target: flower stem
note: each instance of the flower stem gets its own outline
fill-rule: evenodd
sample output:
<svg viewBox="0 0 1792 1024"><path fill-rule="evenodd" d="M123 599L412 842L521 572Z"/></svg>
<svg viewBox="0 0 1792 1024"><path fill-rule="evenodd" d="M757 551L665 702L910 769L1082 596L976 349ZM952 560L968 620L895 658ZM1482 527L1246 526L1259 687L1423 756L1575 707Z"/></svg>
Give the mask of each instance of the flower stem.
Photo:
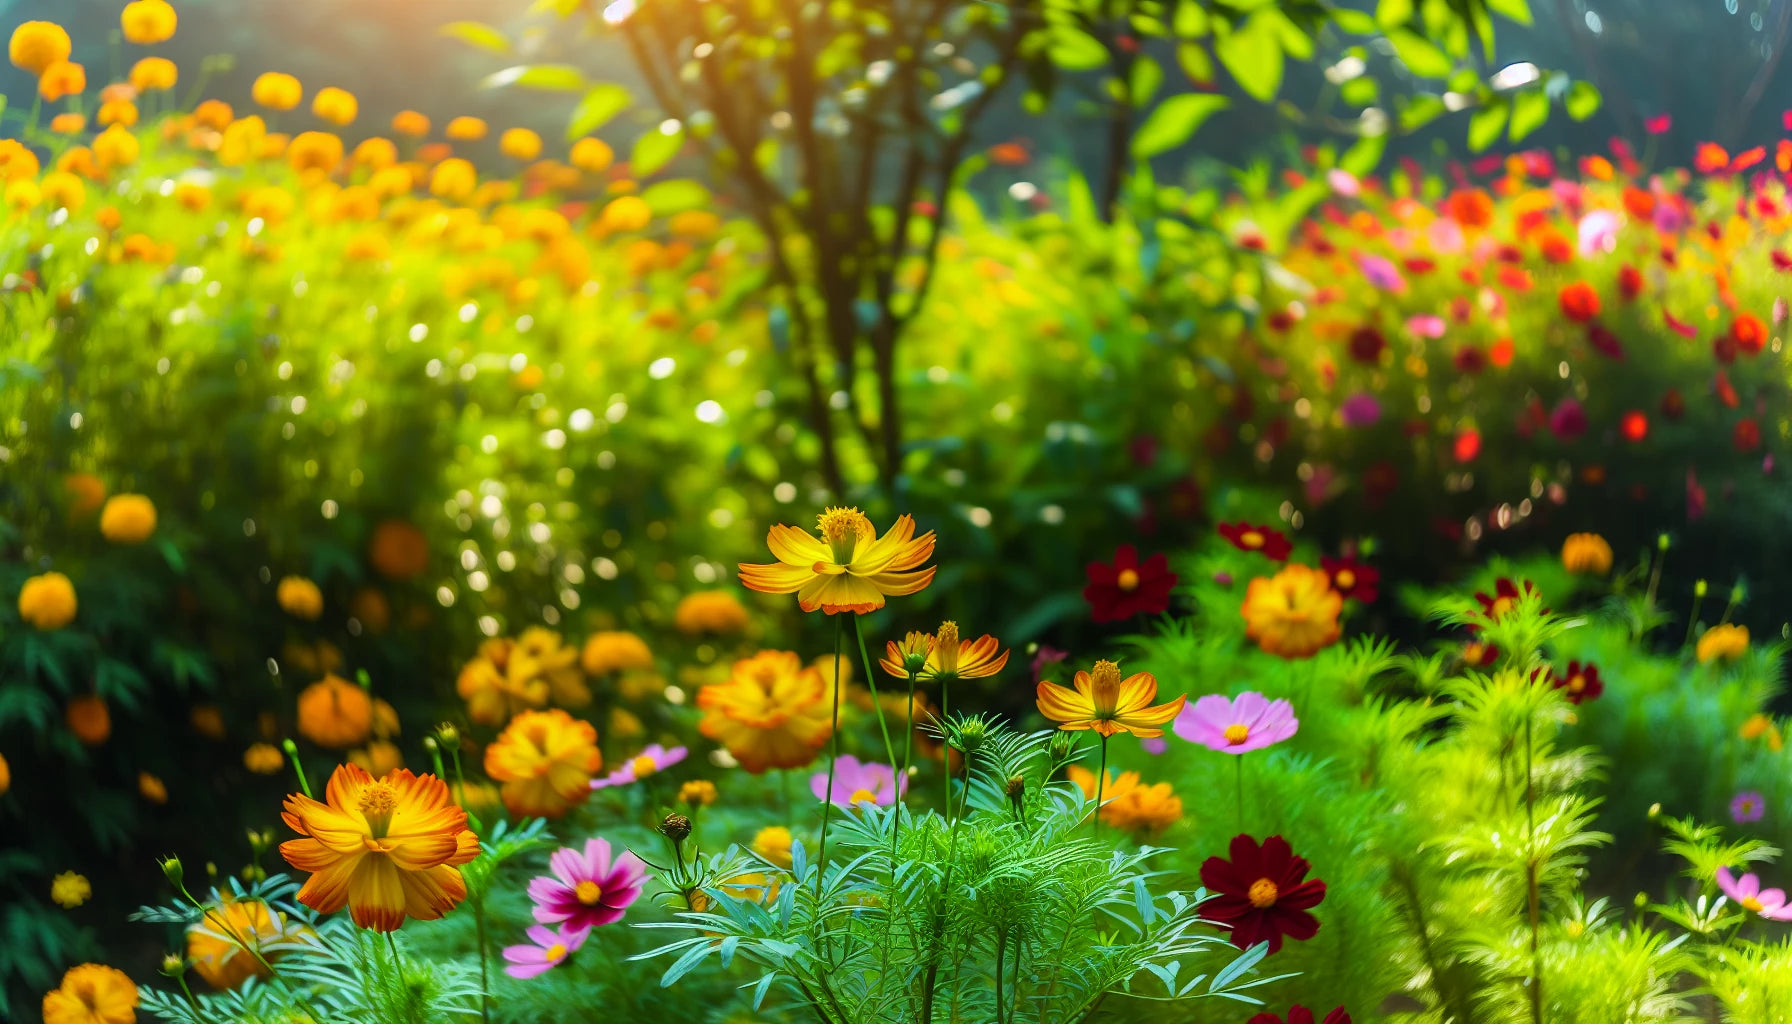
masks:
<svg viewBox="0 0 1792 1024"><path fill-rule="evenodd" d="M1105 733L1100 736L1100 766L1097 776L1097 785L1092 830L1099 835L1099 828L1102 798L1105 782L1109 738Z"/></svg>
<svg viewBox="0 0 1792 1024"><path fill-rule="evenodd" d="M296 744L292 740L288 739L281 744L296 774L301 790L307 798L314 798L310 785L298 756Z"/></svg>
<svg viewBox="0 0 1792 1024"><path fill-rule="evenodd" d="M487 927L482 891L473 901L480 969L481 987L481 1020L489 1023L489 979Z"/></svg>
<svg viewBox="0 0 1792 1024"><path fill-rule="evenodd" d="M1245 808L1243 766L1243 755L1238 755L1234 757L1235 767L1238 829L1240 834L1245 833Z"/></svg>
<svg viewBox="0 0 1792 1024"><path fill-rule="evenodd" d="M841 649L843 641L844 624L836 614L834 654L833 699L831 725L829 765L824 798L823 820L818 852L815 894L819 901L825 871L827 836L834 800L833 788L839 752L839 712L841 687L840 682Z"/></svg>
<svg viewBox="0 0 1792 1024"><path fill-rule="evenodd" d="M951 747L949 743L941 741L942 779L945 799L941 811L950 819L952 809L950 757ZM949 680L942 677L940 704L938 719L942 726L947 720L947 709Z"/></svg>
<svg viewBox="0 0 1792 1024"><path fill-rule="evenodd" d="M853 615L854 631L873 704L876 713L886 750L887 761L893 768L896 763L893 745L888 729L886 717L880 701L874 675L860 624L860 615Z"/></svg>
<svg viewBox="0 0 1792 1024"><path fill-rule="evenodd" d="M1525 722L1525 796L1527 819L1527 891L1530 935L1531 971L1529 995L1533 1024L1543 1024L1543 999L1540 946L1540 899L1535 831L1535 792L1533 768L1534 753L1532 732L1534 713L1527 708Z"/></svg>
<svg viewBox="0 0 1792 1024"><path fill-rule="evenodd" d="M911 761L913 744L916 672L909 671L907 677L907 703L905 709L905 743L904 754L894 786L894 801L895 817L892 830L891 855L893 864L897 853L901 817Z"/></svg>

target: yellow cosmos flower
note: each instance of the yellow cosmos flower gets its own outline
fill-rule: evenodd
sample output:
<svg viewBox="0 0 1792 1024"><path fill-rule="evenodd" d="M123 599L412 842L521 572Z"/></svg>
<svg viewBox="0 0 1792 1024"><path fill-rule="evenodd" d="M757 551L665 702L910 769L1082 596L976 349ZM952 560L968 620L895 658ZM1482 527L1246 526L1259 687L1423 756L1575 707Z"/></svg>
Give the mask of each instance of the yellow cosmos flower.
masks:
<svg viewBox="0 0 1792 1024"><path fill-rule="evenodd" d="M740 577L748 588L767 593L796 593L802 611L868 613L884 606L886 596L916 594L931 582L936 568L919 569L933 551L935 536L931 531L915 538L913 517L902 515L888 533L879 538L871 521L855 508L830 508L818 518L819 539L796 527L776 524L768 532L768 545L779 562L767 565L740 564Z"/></svg>
<svg viewBox="0 0 1792 1024"><path fill-rule="evenodd" d="M674 616L676 629L687 635L715 634L722 635L744 632L750 624L748 611L734 595L726 591L704 591L686 595L677 605Z"/></svg>
<svg viewBox="0 0 1792 1024"><path fill-rule="evenodd" d="M961 642L956 622L943 622L935 636L927 638L925 657L916 678L921 681L949 681L984 678L997 674L1005 667L1010 652L1001 649L1000 642L988 633L974 641ZM903 653L903 660L896 663L903 671L895 671L888 655L896 652L892 643L883 663L885 670L900 677L906 677L907 662L914 654L913 647Z"/></svg>
<svg viewBox="0 0 1792 1024"><path fill-rule="evenodd" d="M1067 731L1092 730L1106 738L1125 731L1141 738L1161 737L1164 731L1159 726L1175 717L1186 703L1186 696L1180 696L1168 703L1152 706L1157 693L1157 682L1153 674L1142 672L1122 679L1119 667L1113 661L1097 661L1091 672L1078 671L1073 678L1073 690L1044 680L1037 685L1037 705L1041 713Z"/></svg>
<svg viewBox="0 0 1792 1024"><path fill-rule="evenodd" d="M590 796L590 780L602 765L595 728L588 722L573 718L561 709L527 711L518 715L486 750L484 764L487 775L502 784L501 794L505 804L516 815L558 818Z"/></svg>
<svg viewBox="0 0 1792 1024"><path fill-rule="evenodd" d="M51 896L52 901L66 909L74 909L80 907L91 897L92 887L88 879L79 873L70 871L58 874L52 879Z"/></svg>
<svg viewBox="0 0 1792 1024"><path fill-rule="evenodd" d="M531 627L515 640L500 638L483 642L476 657L464 667L457 682L457 693L468 702L469 717L478 724L501 725L518 712L552 702L565 706L583 706L591 701L591 694L580 671L578 650L564 645L559 634L541 627Z"/></svg>
<svg viewBox="0 0 1792 1024"><path fill-rule="evenodd" d="M243 758L245 768L254 773L268 775L279 773L284 768L285 760L280 750L270 743L255 743L245 750Z"/></svg>
<svg viewBox="0 0 1792 1024"><path fill-rule="evenodd" d="M1604 575L1610 571L1613 563L1613 553L1609 544L1602 536L1592 533L1577 533L1566 537L1561 552L1561 559L1564 569L1571 574L1582 575Z"/></svg>
<svg viewBox="0 0 1792 1024"><path fill-rule="evenodd" d="M654 667L653 655L643 639L634 633L625 631L599 631L588 638L581 653L581 664L585 672L594 676L635 669L650 669Z"/></svg>
<svg viewBox="0 0 1792 1024"><path fill-rule="evenodd" d="M761 829L755 836L751 845L754 852L767 861L783 868L789 869L793 863L793 848L794 840L790 830L783 826L772 826Z"/></svg>
<svg viewBox="0 0 1792 1024"><path fill-rule="evenodd" d="M402 768L377 781L353 763L339 766L328 781L324 803L296 793L287 798L282 819L302 837L282 843L281 854L295 869L312 873L296 896L300 902L324 914L347 907L356 926L386 932L398 929L406 918L437 920L465 899L467 890L459 868L479 853L479 838L466 827L466 813L450 799L448 786L432 775L417 776Z"/></svg>
<svg viewBox="0 0 1792 1024"><path fill-rule="evenodd" d="M401 751L395 744L385 740L372 741L366 748L350 751L349 760L375 777L381 777L403 767L404 761Z"/></svg>
<svg viewBox="0 0 1792 1024"><path fill-rule="evenodd" d="M1252 579L1240 611L1247 623L1246 635L1267 653L1290 659L1310 656L1338 639L1342 632L1338 620L1343 604L1343 597L1333 589L1328 574L1321 570L1298 564L1289 564L1273 577Z"/></svg>
<svg viewBox="0 0 1792 1024"><path fill-rule="evenodd" d="M684 783L681 787L677 797L677 802L693 807L714 805L719 797L716 785L708 780L692 780ZM0 794L5 791L0 788Z"/></svg>
<svg viewBox="0 0 1792 1024"><path fill-rule="evenodd" d="M156 527L157 517L155 506L149 497L136 494L117 494L107 500L102 510L99 523L102 535L112 543L129 544L141 543L152 535Z"/></svg>
<svg viewBox="0 0 1792 1024"><path fill-rule="evenodd" d="M137 987L123 972L109 966L87 963L68 969L57 988L44 996L41 1011L44 1024L132 1024L137 1020L135 1009L140 1001Z"/></svg>
<svg viewBox="0 0 1792 1024"><path fill-rule="evenodd" d="M1699 663L1708 663L1714 660L1735 661L1747 652L1749 644L1749 632L1746 626L1730 624L1722 624L1709 628L1696 643L1696 655Z"/></svg>
<svg viewBox="0 0 1792 1024"><path fill-rule="evenodd" d="M213 987L222 990L237 988L251 976L267 977L269 971L238 943L245 943L261 951L270 962L278 957L279 951L267 947L297 934L299 929L289 927L285 916L273 913L265 902L226 894L205 916L203 922L190 925L187 931L187 957L195 971Z"/></svg>
<svg viewBox="0 0 1792 1024"><path fill-rule="evenodd" d="M744 768L757 775L771 768L803 767L813 760L832 733L830 691L819 670L805 666L795 652L764 651L736 663L727 682L704 686L698 693L697 707L705 713L698 726L702 735L722 743Z"/></svg>

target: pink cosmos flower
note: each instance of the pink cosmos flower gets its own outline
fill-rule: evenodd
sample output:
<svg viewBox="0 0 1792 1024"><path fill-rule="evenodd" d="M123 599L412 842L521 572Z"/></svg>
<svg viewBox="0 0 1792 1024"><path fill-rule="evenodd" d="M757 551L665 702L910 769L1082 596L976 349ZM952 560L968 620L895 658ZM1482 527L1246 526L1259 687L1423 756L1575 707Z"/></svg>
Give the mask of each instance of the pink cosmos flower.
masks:
<svg viewBox="0 0 1792 1024"><path fill-rule="evenodd" d="M589 934L589 929L557 931L541 925L535 925L528 928L526 933L532 943L509 946L503 950L503 958L510 963L504 970L513 977L524 979L535 977L557 966L582 946Z"/></svg>
<svg viewBox="0 0 1792 1024"><path fill-rule="evenodd" d="M1758 822L1765 816L1765 799L1759 791L1743 791L1736 794L1730 804L1730 811L1733 821L1739 824Z"/></svg>
<svg viewBox="0 0 1792 1024"><path fill-rule="evenodd" d="M1356 257L1359 268L1367 280L1375 287L1382 290L1398 293L1405 293L1407 286L1405 280L1394 263L1386 258L1360 252Z"/></svg>
<svg viewBox="0 0 1792 1024"><path fill-rule="evenodd" d="M1360 183L1356 176L1341 168L1332 168L1327 175L1327 181L1334 193L1345 198L1356 198L1360 193Z"/></svg>
<svg viewBox="0 0 1792 1024"><path fill-rule="evenodd" d="M1415 337L1433 339L1440 338L1447 332L1447 323L1442 317L1431 314L1419 314L1411 317L1407 320L1406 325L1407 331Z"/></svg>
<svg viewBox="0 0 1792 1024"><path fill-rule="evenodd" d="M1786 906L1786 894L1780 889L1761 890L1757 876L1752 873L1745 874L1739 879L1735 878L1726 867L1717 870L1716 879L1720 889L1725 895L1744 909L1770 920L1792 920L1792 907Z"/></svg>
<svg viewBox="0 0 1792 1024"><path fill-rule="evenodd" d="M1590 212L1581 219L1578 226L1578 250L1583 257L1615 251L1619 222L1617 217L1612 211L1600 209Z"/></svg>
<svg viewBox="0 0 1792 1024"><path fill-rule="evenodd" d="M1445 217L1432 222L1427 231L1431 247L1441 254L1457 254L1465 248L1466 239L1460 225L1452 219Z"/></svg>
<svg viewBox="0 0 1792 1024"><path fill-rule="evenodd" d="M591 780L590 787L594 790L633 783L681 762L688 756L688 749L682 746L669 749L653 743L638 755L624 762L621 767L602 778Z"/></svg>
<svg viewBox="0 0 1792 1024"><path fill-rule="evenodd" d="M561 925L564 935L587 932L592 928L612 923L622 918L627 907L640 897L647 874L645 864L633 854L626 851L613 858L610 844L602 838L591 838L581 850L565 846L550 857L550 875L540 876L531 881L528 891L534 903L534 918L543 925Z"/></svg>
<svg viewBox="0 0 1792 1024"><path fill-rule="evenodd" d="M897 791L895 770L889 765L862 762L850 755L842 755L835 764L831 802L838 806L849 808L862 802L871 802L878 806L887 806L895 802ZM829 800L828 772L817 772L811 779L812 792L818 800ZM901 789L906 790L906 779Z"/></svg>
<svg viewBox="0 0 1792 1024"><path fill-rule="evenodd" d="M1179 737L1222 752L1240 754L1279 743L1295 735L1299 725L1288 700L1271 701L1257 692L1244 692L1235 701L1218 694L1205 696L1186 706L1176 719L1173 728Z"/></svg>

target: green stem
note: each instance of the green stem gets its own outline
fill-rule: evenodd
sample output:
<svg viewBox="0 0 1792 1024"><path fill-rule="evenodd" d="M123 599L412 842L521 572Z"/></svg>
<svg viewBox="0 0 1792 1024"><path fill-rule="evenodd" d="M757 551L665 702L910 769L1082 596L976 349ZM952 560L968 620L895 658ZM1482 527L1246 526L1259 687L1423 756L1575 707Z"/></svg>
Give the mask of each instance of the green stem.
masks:
<svg viewBox="0 0 1792 1024"><path fill-rule="evenodd" d="M1243 755L1235 755L1235 768L1238 830L1240 834L1246 833L1245 822L1245 807L1243 769Z"/></svg>
<svg viewBox="0 0 1792 1024"><path fill-rule="evenodd" d="M1533 770L1532 713L1527 709L1525 724L1525 795L1527 818L1527 888L1531 955L1530 1002L1533 1024L1543 1024L1543 999L1540 945L1540 899L1535 831L1535 792Z"/></svg>
<svg viewBox="0 0 1792 1024"><path fill-rule="evenodd" d="M942 767L942 779L944 795L942 810L949 818L952 810L951 789L952 774L950 768L950 758L951 748L950 744L942 741L941 747ZM942 725L947 721L947 707L949 684L949 679L942 678L940 705L938 720Z"/></svg>
<svg viewBox="0 0 1792 1024"><path fill-rule="evenodd" d="M895 781L894 806L896 815L892 830L891 850L892 866L897 855L901 819L912 754L914 727L914 708L916 673L909 670L907 678L907 704L905 708L905 745L903 759Z"/></svg>
<svg viewBox="0 0 1792 1024"><path fill-rule="evenodd" d="M839 755L839 712L841 687L840 678L841 647L843 642L844 624L836 614L836 623L834 653L833 700L828 774L823 796L824 807L822 828L820 837L815 886L815 896L819 900L825 871L827 838L833 804L835 771ZM819 913L816 919L818 923L821 919Z"/></svg>
<svg viewBox="0 0 1792 1024"><path fill-rule="evenodd" d="M489 1023L489 958L487 936L487 925L482 892L473 902L477 941L480 964L481 992L481 1020Z"/></svg>
<svg viewBox="0 0 1792 1024"><path fill-rule="evenodd" d="M1703 601L1704 595L1695 591L1695 598L1688 621L1685 636L1683 640L1683 647L1691 645L1695 628L1698 623L1700 610Z"/></svg>
<svg viewBox="0 0 1792 1024"><path fill-rule="evenodd" d="M1097 774L1097 784L1092 830L1099 836L1100 815L1102 799L1105 783L1109 736L1101 733L1100 754L1100 767Z"/></svg>
<svg viewBox="0 0 1792 1024"><path fill-rule="evenodd" d="M281 744L297 776L301 790L307 798L314 798L313 793L299 758L296 745L292 740L288 739Z"/></svg>

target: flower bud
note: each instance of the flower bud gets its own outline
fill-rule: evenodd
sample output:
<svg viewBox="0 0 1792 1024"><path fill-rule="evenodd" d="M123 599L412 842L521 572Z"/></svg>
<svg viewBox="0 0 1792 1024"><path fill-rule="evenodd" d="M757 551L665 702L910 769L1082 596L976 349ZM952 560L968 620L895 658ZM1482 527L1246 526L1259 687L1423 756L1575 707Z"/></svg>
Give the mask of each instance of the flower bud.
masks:
<svg viewBox="0 0 1792 1024"><path fill-rule="evenodd" d="M1647 813L1647 817L1650 821L1656 819L1661 814L1661 804L1659 802L1651 804Z"/></svg>
<svg viewBox="0 0 1792 1024"><path fill-rule="evenodd" d="M965 755L973 754L980 750L988 738L988 725L980 718L972 717L963 720L956 730L956 745Z"/></svg>
<svg viewBox="0 0 1792 1024"><path fill-rule="evenodd" d="M427 752L435 752L438 748L438 743L435 737L431 736L425 736L422 740L422 745Z"/></svg>
<svg viewBox="0 0 1792 1024"><path fill-rule="evenodd" d="M1695 582L1694 593L1696 598L1704 598L1708 592L1708 583L1705 579L1700 579Z"/></svg>
<svg viewBox="0 0 1792 1024"><path fill-rule="evenodd" d="M1007 780L1006 793L1010 800L1019 801L1024 794L1026 786L1024 776L1016 775L1011 777Z"/></svg>
<svg viewBox="0 0 1792 1024"><path fill-rule="evenodd" d="M1649 897L1647 893L1643 892L1638 892L1633 901L1634 906L1639 910L1644 909L1649 905Z"/></svg>
<svg viewBox="0 0 1792 1024"><path fill-rule="evenodd" d="M171 952L165 955L162 959L160 967L160 973L171 978L177 978L184 974L188 967L186 960L180 954Z"/></svg>
<svg viewBox="0 0 1792 1024"><path fill-rule="evenodd" d="M1055 763L1067 762L1074 753L1077 738L1073 733L1065 731L1059 731L1054 733L1048 745L1048 753L1051 760Z"/></svg>
<svg viewBox="0 0 1792 1024"><path fill-rule="evenodd" d="M158 861L158 865L172 887L178 890L182 887L184 876L184 867L178 856L169 856Z"/></svg>
<svg viewBox="0 0 1792 1024"><path fill-rule="evenodd" d="M1657 542L1658 550L1665 553L1670 549L1671 543L1669 535L1665 532L1658 535Z"/></svg>
<svg viewBox="0 0 1792 1024"><path fill-rule="evenodd" d="M691 834L693 827L691 820L685 815L673 813L665 816L657 828L660 833L675 842L681 842Z"/></svg>

